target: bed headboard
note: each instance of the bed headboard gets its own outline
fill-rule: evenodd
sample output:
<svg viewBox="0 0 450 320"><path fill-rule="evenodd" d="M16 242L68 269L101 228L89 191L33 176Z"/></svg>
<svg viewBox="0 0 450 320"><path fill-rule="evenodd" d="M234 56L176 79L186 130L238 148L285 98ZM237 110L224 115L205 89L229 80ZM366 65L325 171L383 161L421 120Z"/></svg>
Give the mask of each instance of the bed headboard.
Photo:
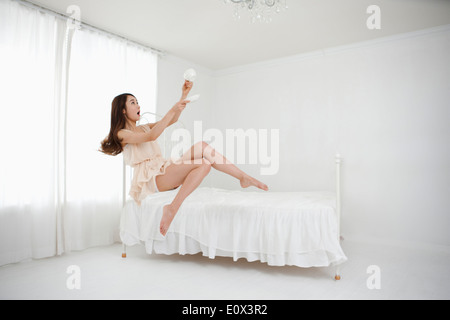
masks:
<svg viewBox="0 0 450 320"><path fill-rule="evenodd" d="M174 148L178 141L172 141L172 134L175 130L180 129L185 129L185 125L181 121L177 121L176 123L167 128L163 133L157 140L164 158L169 159L171 158L171 152ZM128 166L126 166L123 160L123 205L125 205L128 196L128 192L127 188L131 185L132 175L133 174L132 169ZM137 126L156 122L161 120L164 116L151 112L147 112L142 114ZM179 156L182 157L181 153Z"/></svg>

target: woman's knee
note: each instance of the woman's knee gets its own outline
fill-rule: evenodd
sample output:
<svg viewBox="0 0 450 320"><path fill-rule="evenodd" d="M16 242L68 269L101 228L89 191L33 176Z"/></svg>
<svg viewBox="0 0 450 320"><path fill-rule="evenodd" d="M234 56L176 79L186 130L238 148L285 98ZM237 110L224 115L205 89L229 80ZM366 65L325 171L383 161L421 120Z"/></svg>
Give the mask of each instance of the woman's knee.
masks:
<svg viewBox="0 0 450 320"><path fill-rule="evenodd" d="M204 172L207 174L211 171L212 163L205 159L203 159L201 164L199 166L202 170Z"/></svg>
<svg viewBox="0 0 450 320"><path fill-rule="evenodd" d="M197 143L193 146L194 150L198 150L199 152L201 149L202 154L206 151L204 150L209 150L213 148L206 142L202 141Z"/></svg>
<svg viewBox="0 0 450 320"><path fill-rule="evenodd" d="M204 149L208 146L210 145L204 141L200 141L202 142L199 142L195 144L194 143L194 147L195 147L199 148Z"/></svg>
<svg viewBox="0 0 450 320"><path fill-rule="evenodd" d="M215 156L216 158L216 152L214 148L209 144L203 141L198 144L200 148L201 145L202 150L202 154L203 158L208 160L212 166L216 161Z"/></svg>
<svg viewBox="0 0 450 320"><path fill-rule="evenodd" d="M203 150L210 149L212 148L209 144L203 141L201 142Z"/></svg>

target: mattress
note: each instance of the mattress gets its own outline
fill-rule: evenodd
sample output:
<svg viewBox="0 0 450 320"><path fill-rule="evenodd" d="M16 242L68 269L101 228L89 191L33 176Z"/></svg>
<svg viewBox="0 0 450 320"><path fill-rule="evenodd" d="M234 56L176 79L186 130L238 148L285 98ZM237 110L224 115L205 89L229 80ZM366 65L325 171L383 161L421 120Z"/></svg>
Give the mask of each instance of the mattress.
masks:
<svg viewBox="0 0 450 320"><path fill-rule="evenodd" d="M322 192L256 192L235 191L212 188L198 188L183 202L165 238L160 234L159 229L163 206L171 203L178 190L153 194L145 199L139 207L132 199L125 204L121 217L121 241L128 246L143 244L149 254L153 253L170 255L175 254L202 254L212 259L217 256L230 257L236 260L243 258L249 261L260 261L272 266L322 267L344 263L347 259L338 240L338 225L336 211L336 199L334 193Z"/></svg>

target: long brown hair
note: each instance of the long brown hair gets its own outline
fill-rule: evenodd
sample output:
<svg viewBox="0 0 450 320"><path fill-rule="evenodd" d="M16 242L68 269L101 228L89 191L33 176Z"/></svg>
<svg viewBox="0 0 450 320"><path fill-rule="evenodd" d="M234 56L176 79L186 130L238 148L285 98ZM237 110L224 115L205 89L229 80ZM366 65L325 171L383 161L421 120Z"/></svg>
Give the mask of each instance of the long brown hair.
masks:
<svg viewBox="0 0 450 320"><path fill-rule="evenodd" d="M120 140L118 136L119 131L125 128L126 120L125 114L123 112L126 108L126 103L128 96L134 97L134 95L128 93L124 93L114 98L112 102L111 119L111 127L109 135L101 142L101 147L99 151L112 156L117 156L123 152L123 148Z"/></svg>

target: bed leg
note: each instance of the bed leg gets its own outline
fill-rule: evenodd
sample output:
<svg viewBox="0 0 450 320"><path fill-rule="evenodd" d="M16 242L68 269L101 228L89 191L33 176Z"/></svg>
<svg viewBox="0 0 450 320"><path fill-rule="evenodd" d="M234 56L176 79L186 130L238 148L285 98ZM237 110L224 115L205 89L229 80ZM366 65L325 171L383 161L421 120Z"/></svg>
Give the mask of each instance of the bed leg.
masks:
<svg viewBox="0 0 450 320"><path fill-rule="evenodd" d="M122 258L126 258L127 257L126 250L126 246L127 245L123 244L122 257Z"/></svg>
<svg viewBox="0 0 450 320"><path fill-rule="evenodd" d="M339 265L338 267L337 265L335 268L335 280L337 281L341 280L340 269Z"/></svg>

